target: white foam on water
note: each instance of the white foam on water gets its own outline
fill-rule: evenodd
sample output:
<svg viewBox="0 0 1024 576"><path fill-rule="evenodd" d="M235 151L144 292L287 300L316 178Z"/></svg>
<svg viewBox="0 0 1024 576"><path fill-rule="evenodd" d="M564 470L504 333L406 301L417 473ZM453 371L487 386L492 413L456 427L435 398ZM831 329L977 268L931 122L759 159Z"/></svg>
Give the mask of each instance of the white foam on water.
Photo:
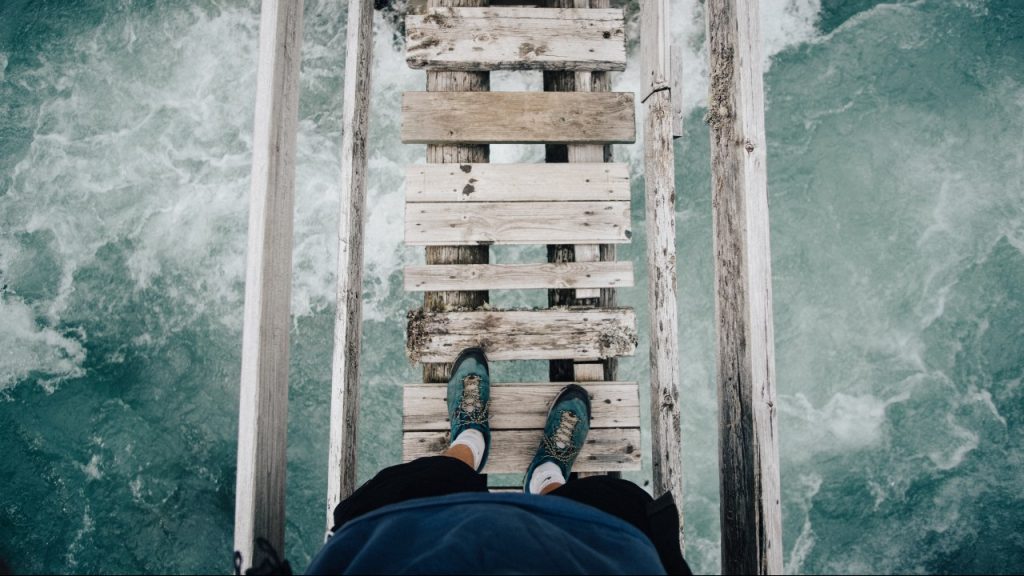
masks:
<svg viewBox="0 0 1024 576"><path fill-rule="evenodd" d="M674 0L671 6L672 30L673 42L682 47L682 83L684 118L697 108L706 107L708 88L708 54L706 40L706 27L703 2L696 0ZM816 26L821 10L820 0L760 0L760 27L765 73L770 68L772 56L821 36ZM639 68L639 60L630 60L630 66L634 69Z"/></svg>
<svg viewBox="0 0 1024 576"><path fill-rule="evenodd" d="M812 527L811 518L811 510L813 506L813 500L820 490L823 480L819 474L805 474L800 475L796 489L800 495L797 501L798 513L804 517L800 532L792 546L789 558L784 564L784 568L787 574L799 574L803 572L803 564L815 546L817 539ZM787 508L787 512L793 513L792 508Z"/></svg>
<svg viewBox="0 0 1024 576"><path fill-rule="evenodd" d="M66 336L38 321L31 307L14 296L0 297L0 353L0 391L10 388L20 381L35 375L36 383L52 392L61 381L84 374L82 366L86 356L84 348L79 340Z"/></svg>

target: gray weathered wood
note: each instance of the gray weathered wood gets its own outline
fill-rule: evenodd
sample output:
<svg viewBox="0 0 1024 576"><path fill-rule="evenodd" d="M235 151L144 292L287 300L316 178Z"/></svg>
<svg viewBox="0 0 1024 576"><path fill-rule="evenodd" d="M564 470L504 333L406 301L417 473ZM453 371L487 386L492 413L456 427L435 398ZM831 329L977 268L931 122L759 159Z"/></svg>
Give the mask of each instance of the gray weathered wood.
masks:
<svg viewBox="0 0 1024 576"><path fill-rule="evenodd" d="M404 282L405 291L483 290L534 289L544 289L631 287L634 282L632 262L589 262L583 263L568 262L562 263L492 265L442 265L410 266L405 269Z"/></svg>
<svg viewBox="0 0 1024 576"><path fill-rule="evenodd" d="M530 429L544 429L549 404L566 383L496 383L491 385L490 416L491 430ZM591 429L606 428L628 428L640 426L640 415L638 391L636 382L590 382L585 385L591 399L592 409ZM404 431L448 430L450 426L446 399L447 395L447 384L408 384L403 387L404 392L403 427Z"/></svg>
<svg viewBox="0 0 1024 576"><path fill-rule="evenodd" d="M626 62L626 55L623 15L621 9L593 10L553 10L541 8L432 8L422 15L406 16L407 62L411 68L443 69L469 71L538 69L545 70L624 70Z"/></svg>
<svg viewBox="0 0 1024 576"><path fill-rule="evenodd" d="M407 330L407 354L413 362L451 362L461 350L476 346L484 348L490 360L543 360L573 358L593 360L633 354L636 346L635 315L631 309L619 308L615 309L566 309L495 311L482 310L463 312L424 312L420 310L410 312Z"/></svg>
<svg viewBox="0 0 1024 576"><path fill-rule="evenodd" d="M468 72L444 70L431 70L426 72L426 90L436 92L470 92L489 91L489 72ZM478 145L452 144L432 144L427 146L427 163L464 164L485 163L489 161L489 147L485 144ZM428 246L425 250L426 264L485 264L489 262L489 246ZM428 292L424 294L424 309L430 311L440 311L452 308L476 308L488 302L488 293L483 291L455 291L451 292ZM451 365L447 363L423 364L423 378L425 382L446 382L450 376ZM486 5L488 0L428 0L429 7L476 7Z"/></svg>
<svg viewBox="0 0 1024 576"><path fill-rule="evenodd" d="M553 93L531 92L483 92L438 94L427 92L406 92L403 96L401 137L404 143L627 143L635 141L634 97L632 93Z"/></svg>
<svg viewBox="0 0 1024 576"><path fill-rule="evenodd" d="M337 282L332 373L330 434L326 512L328 528L333 525L333 508L355 489L360 370L359 364L362 329L362 296L363 234L366 205L367 140L370 103L372 59L373 0L350 0L348 8L347 44L343 103L340 208L338 224Z"/></svg>
<svg viewBox="0 0 1024 576"><path fill-rule="evenodd" d="M583 163L578 164L497 164L411 165L407 167L405 186L407 202L453 202L578 201L630 201L630 183L627 163Z"/></svg>
<svg viewBox="0 0 1024 576"><path fill-rule="evenodd" d="M762 75L762 61L757 0L710 0L706 3L711 79L707 120L710 127L716 274L717 374L719 406L719 437L722 555L722 569L724 574L781 574L783 569L775 387L770 249Z"/></svg>
<svg viewBox="0 0 1024 576"><path fill-rule="evenodd" d="M606 428L591 430L582 451L574 464L573 470L577 472L599 472L637 470L641 469L640 428ZM483 474L511 473L522 473L528 466L540 442L541 430L499 430L492 432L492 444L495 448L491 452ZM410 461L420 457L437 455L448 447L448 433L443 431L427 431L423 432L407 432L403 434L403 461Z"/></svg>
<svg viewBox="0 0 1024 576"><path fill-rule="evenodd" d="M671 56L670 60L672 111L673 138L680 138L684 135L683 116L684 111L683 104L682 77L682 46L678 43L673 43L671 49Z"/></svg>
<svg viewBox="0 0 1024 576"><path fill-rule="evenodd" d="M255 106L241 370L234 543L234 549L242 554L242 569L262 562L265 556L254 545L257 538L264 538L280 552L284 554L285 496L291 274L292 268L293 204L303 0L264 0L261 7L259 54Z"/></svg>
<svg viewBox="0 0 1024 576"><path fill-rule="evenodd" d="M667 86L659 87L654 83L644 102L645 134L644 140L647 256L650 324L652 473L654 495L672 492L679 514L680 524L679 541L683 547L682 480L682 459L679 395L679 358L678 341L675 209L676 201L671 94ZM649 82L662 82L668 58L667 22L669 17L667 0L641 0L641 52L644 56L642 76Z"/></svg>
<svg viewBox="0 0 1024 576"><path fill-rule="evenodd" d="M671 89L671 36L669 24L670 0L641 0L640 22L642 70L640 100L644 102L656 91Z"/></svg>
<svg viewBox="0 0 1024 576"><path fill-rule="evenodd" d="M406 205L405 226L405 243L412 245L541 244L548 242L618 243L627 242L631 236L629 202L567 202L563 203L495 202L491 203L419 203Z"/></svg>

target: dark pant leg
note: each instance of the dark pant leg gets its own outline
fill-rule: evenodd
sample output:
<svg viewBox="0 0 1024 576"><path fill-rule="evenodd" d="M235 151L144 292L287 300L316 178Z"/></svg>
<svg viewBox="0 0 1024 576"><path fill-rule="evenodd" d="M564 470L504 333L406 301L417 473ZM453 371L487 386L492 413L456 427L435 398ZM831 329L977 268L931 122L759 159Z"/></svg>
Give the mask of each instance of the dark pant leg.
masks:
<svg viewBox="0 0 1024 576"><path fill-rule="evenodd" d="M594 476L572 480L548 494L567 498L593 507L619 518L636 527L652 541L668 574L692 574L678 547L678 519L673 505L670 512L673 517L666 519L664 502L660 499L657 503L648 493L632 482L611 476Z"/></svg>
<svg viewBox="0 0 1024 576"><path fill-rule="evenodd" d="M464 463L454 458L442 456L420 458L411 462L386 468L364 484L338 505L333 512L334 524L332 531L336 531L348 521L377 509L393 504L414 499L464 492L487 492L486 476L477 473Z"/></svg>

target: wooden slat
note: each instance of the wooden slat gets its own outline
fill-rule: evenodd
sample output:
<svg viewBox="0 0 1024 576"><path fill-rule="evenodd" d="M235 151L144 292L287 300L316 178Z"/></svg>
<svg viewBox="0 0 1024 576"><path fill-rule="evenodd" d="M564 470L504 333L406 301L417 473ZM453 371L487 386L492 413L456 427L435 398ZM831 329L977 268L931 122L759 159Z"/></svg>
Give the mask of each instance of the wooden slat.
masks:
<svg viewBox="0 0 1024 576"><path fill-rule="evenodd" d="M491 385L490 416L491 430L526 429L540 429L544 427L550 402L567 383L504 383ZM638 389L636 382L591 382L585 386L591 398L592 412L591 429L606 428L640 427L640 417ZM450 428L447 406L447 384L409 384L404 387L403 429L407 431L446 430Z"/></svg>
<svg viewBox="0 0 1024 576"><path fill-rule="evenodd" d="M269 557L256 542L262 538L283 555L285 551L285 504L290 308L291 299L295 164L303 19L303 0L263 0L261 7L258 58L252 145L252 157L241 361L235 504L234 550L241 555L241 570L260 565Z"/></svg>
<svg viewBox="0 0 1024 576"><path fill-rule="evenodd" d="M491 360L546 360L572 358L583 359L598 359L633 354L636 347L635 313L629 308L572 310L566 309L499 311L436 312L410 311L407 329L407 354L413 362L452 362L461 350L476 346L483 347Z"/></svg>
<svg viewBox="0 0 1024 576"><path fill-rule="evenodd" d="M630 182L627 163L582 163L578 164L489 164L411 165L407 167L405 185L407 202L461 202L626 201L630 201Z"/></svg>
<svg viewBox="0 0 1024 576"><path fill-rule="evenodd" d="M465 92L490 91L490 72L468 72L437 70L427 70L426 75L426 90L432 92ZM487 145L434 144L426 146L426 163L489 163L489 149ZM490 249L486 246L427 246L425 250L425 264L485 264L489 262ZM424 310L441 311L456 308L477 308L488 302L488 293L477 291L429 292L424 294ZM423 364L423 378L425 382L446 382L450 376L451 364ZM488 0L427 0L428 7L479 7L487 4Z"/></svg>
<svg viewBox="0 0 1024 576"><path fill-rule="evenodd" d="M622 9L588 10L554 10L543 8L434 8L422 15L406 16L407 62L409 67L469 71L538 69L543 70L625 70L626 52Z"/></svg>
<svg viewBox="0 0 1024 576"><path fill-rule="evenodd" d="M373 39L373 2L369 0L350 0L348 8L346 48L345 81L343 85L343 121L341 155L340 212L338 220L338 236L336 306L333 350L327 496L325 504L327 529L334 525L333 510L341 500L348 497L356 488L357 442L359 403L360 352L362 329L362 276L364 249L363 235L366 207L367 146Z"/></svg>
<svg viewBox="0 0 1024 576"><path fill-rule="evenodd" d="M403 96L401 137L404 143L630 143L635 140L634 98L632 93L601 92L585 93L509 92L472 92L452 93L406 92Z"/></svg>
<svg viewBox="0 0 1024 576"><path fill-rule="evenodd" d="M572 470L578 472L599 472L637 470L641 469L640 428L611 428L590 430L585 445ZM523 473L528 466L538 446L541 435L541 430L500 430L492 432L492 446L488 462L483 472L488 474L509 473ZM403 434L403 461L409 461L420 457L437 455L447 448L448 433L443 431L428 431L424 432L408 432Z"/></svg>
<svg viewBox="0 0 1024 576"><path fill-rule="evenodd" d="M769 210L766 167L766 145L761 42L757 1L743 0L708 0L705 5L711 75L708 122L710 128L715 262L717 346L717 382L719 409L719 442L721 527L722 574L779 574L783 572L783 553L773 328Z"/></svg>
<svg viewBox="0 0 1024 576"><path fill-rule="evenodd" d="M575 261L579 263L591 263L600 261L600 246L596 244L581 244L574 247ZM600 288L576 287L575 294L576 299L600 298Z"/></svg>
<svg viewBox="0 0 1024 576"><path fill-rule="evenodd" d="M440 265L410 266L405 269L404 282L406 291L493 290L506 289L550 289L630 287L634 285L633 264L628 262L555 263L496 265Z"/></svg>
<svg viewBox="0 0 1024 576"><path fill-rule="evenodd" d="M682 550L684 527L682 481L682 454L679 395L679 341L676 292L676 199L671 92L669 88L669 0L641 0L641 52L643 56L644 110L645 228L647 242L646 251L649 282L648 288L650 343L650 392L653 494L658 496L671 491L679 516L679 543Z"/></svg>
<svg viewBox="0 0 1024 576"><path fill-rule="evenodd" d="M572 243L627 243L632 235L630 228L630 211L628 202L564 202L560 203L496 202L492 203L423 203L407 204L405 222L405 242L410 245L542 244L549 242Z"/></svg>

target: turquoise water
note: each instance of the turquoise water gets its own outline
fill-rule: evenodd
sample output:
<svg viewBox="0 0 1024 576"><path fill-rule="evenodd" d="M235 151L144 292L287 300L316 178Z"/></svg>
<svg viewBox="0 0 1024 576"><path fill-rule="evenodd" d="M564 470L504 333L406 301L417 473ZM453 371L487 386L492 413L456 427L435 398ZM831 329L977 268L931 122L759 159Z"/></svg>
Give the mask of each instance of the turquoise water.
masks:
<svg viewBox="0 0 1024 576"><path fill-rule="evenodd" d="M871 0L762 0L763 31L769 59L766 84L786 571L793 572L1021 572L1024 562L1024 217L1024 5L1020 0L927 0L886 4ZM0 5L0 518L0 554L19 572L219 572L230 568L243 273L258 7L257 1L5 0ZM325 486L344 23L342 2L307 0L297 197L288 482L288 557L301 570L321 542ZM700 121L706 87L700 2L675 2L675 37L685 43L687 131L678 148L680 287L688 558L700 572L719 569L710 202L707 131ZM359 477L399 460L400 383L418 377L403 357L404 311L417 303L402 293L400 267L423 257L401 246L401 167L422 158L423 148L398 143L398 94L422 86L422 73L407 70L381 17L375 66ZM535 147L495 147L494 161L537 160ZM622 378L646 379L642 356L622 362ZM620 297L645 312L644 282ZM524 78L503 74L494 79L495 89L521 89ZM540 303L538 295L513 293L501 305ZM638 70L634 66L617 80L619 89L634 90ZM645 241L640 233L624 255L640 262ZM621 145L615 154L637 165L639 149ZM528 365L501 378L542 374L542 365ZM642 185L634 182L635 214L641 214Z"/></svg>

